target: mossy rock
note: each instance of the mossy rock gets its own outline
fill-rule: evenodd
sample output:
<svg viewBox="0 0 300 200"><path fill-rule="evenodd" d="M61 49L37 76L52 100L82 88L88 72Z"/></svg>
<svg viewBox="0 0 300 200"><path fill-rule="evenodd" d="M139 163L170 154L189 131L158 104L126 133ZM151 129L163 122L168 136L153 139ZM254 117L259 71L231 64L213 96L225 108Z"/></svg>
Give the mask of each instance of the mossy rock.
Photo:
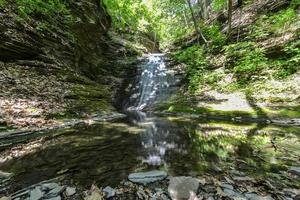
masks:
<svg viewBox="0 0 300 200"><path fill-rule="evenodd" d="M75 85L71 90L66 96L66 98L73 99L111 99L112 95L108 90L108 87L96 84L97 85L81 85L77 84L79 85Z"/></svg>

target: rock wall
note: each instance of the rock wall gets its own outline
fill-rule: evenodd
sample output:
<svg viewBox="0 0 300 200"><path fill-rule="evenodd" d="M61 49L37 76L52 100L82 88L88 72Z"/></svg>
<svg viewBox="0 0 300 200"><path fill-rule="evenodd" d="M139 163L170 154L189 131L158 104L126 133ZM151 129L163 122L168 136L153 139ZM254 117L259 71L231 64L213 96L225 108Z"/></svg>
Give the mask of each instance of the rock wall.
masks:
<svg viewBox="0 0 300 200"><path fill-rule="evenodd" d="M89 115L114 110L112 104L115 93L131 66L130 61L137 53L133 50L128 51L124 44L116 43L108 32L111 25L111 20L100 0L86 0L74 1L68 0L63 2L70 13L71 22L64 22L61 16L55 17L30 14L25 18L20 16L17 2L8 0L6 4L0 10L0 119L3 124L11 124L28 126L28 124L39 124L52 123L44 119L63 117L68 117Z"/></svg>

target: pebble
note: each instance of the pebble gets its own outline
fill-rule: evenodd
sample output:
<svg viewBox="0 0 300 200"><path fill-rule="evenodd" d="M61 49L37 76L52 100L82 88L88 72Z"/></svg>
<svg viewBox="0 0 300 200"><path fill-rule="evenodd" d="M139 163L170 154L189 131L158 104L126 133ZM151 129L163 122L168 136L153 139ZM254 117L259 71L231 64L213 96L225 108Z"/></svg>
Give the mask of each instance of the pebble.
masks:
<svg viewBox="0 0 300 200"><path fill-rule="evenodd" d="M105 191L106 197L106 198L110 198L115 196L116 194L116 193L115 189L114 189L109 186L108 186L104 188L103 191L104 193Z"/></svg>
<svg viewBox="0 0 300 200"><path fill-rule="evenodd" d="M76 192L76 188L74 187L67 187L65 191L66 196L73 196Z"/></svg>
<svg viewBox="0 0 300 200"><path fill-rule="evenodd" d="M233 190L234 189L232 185L224 183L223 184L222 182L221 187Z"/></svg>

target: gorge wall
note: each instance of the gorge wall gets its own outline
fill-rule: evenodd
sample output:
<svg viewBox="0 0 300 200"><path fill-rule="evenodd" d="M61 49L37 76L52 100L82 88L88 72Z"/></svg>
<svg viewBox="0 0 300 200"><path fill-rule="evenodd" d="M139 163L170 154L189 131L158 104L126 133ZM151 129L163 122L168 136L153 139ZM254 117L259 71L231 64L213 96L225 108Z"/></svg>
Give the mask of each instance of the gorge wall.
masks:
<svg viewBox="0 0 300 200"><path fill-rule="evenodd" d="M84 116L114 111L113 102L116 90L120 85L124 77L132 70L131 60L137 55L136 51L127 47L125 42L120 42L115 34L109 32L111 20L100 0L58 1L55 6L44 2L36 8L27 1L8 1L0 1L0 106L0 118L1 124L19 126L52 124L51 119L65 118L77 116Z"/></svg>

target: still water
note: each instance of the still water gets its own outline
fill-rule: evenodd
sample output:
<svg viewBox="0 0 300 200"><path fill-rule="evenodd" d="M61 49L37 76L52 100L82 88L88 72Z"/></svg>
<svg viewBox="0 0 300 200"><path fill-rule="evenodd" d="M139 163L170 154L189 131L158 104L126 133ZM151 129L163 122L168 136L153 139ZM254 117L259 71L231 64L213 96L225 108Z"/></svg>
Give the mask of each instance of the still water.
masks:
<svg viewBox="0 0 300 200"><path fill-rule="evenodd" d="M196 176L208 173L214 175L240 172L251 177L272 177L288 184L294 182L286 178L285 174L289 166L300 166L300 127L281 127L257 124L236 124L219 121L194 120L177 117L160 117L143 112L144 109L160 101L165 101L174 90L175 79L173 72L167 69L161 54L155 54L149 56L145 62L139 68L139 75L132 86L131 95L124 107L127 118L114 122L99 123L91 125L79 125L69 129L59 130L39 135L32 138L25 138L23 142L10 149L0 152L0 171L13 173L12 179L4 183L0 181L0 187L8 187L11 192L39 182L61 176L69 182L84 187L89 187L94 183L100 186L115 186L132 172L159 169L167 171L169 175L175 175ZM23 139L18 137L18 141Z"/></svg>

